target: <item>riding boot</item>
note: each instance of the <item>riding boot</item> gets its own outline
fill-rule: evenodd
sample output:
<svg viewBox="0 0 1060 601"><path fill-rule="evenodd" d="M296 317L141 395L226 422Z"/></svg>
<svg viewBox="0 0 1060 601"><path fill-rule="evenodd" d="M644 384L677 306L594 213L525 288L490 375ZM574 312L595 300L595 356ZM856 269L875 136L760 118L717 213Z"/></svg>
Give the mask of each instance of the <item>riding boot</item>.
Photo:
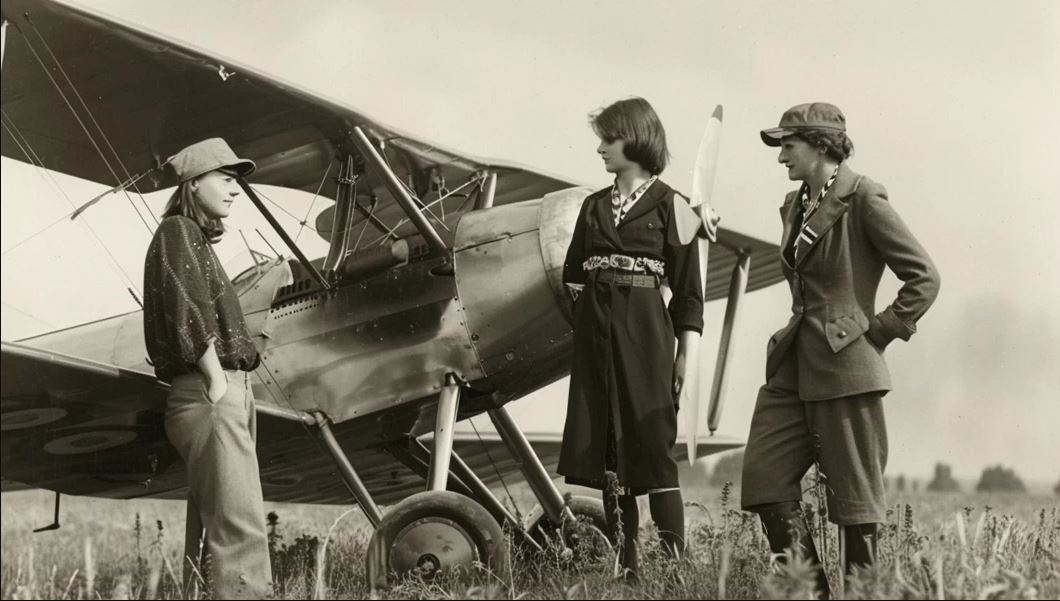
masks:
<svg viewBox="0 0 1060 601"><path fill-rule="evenodd" d="M844 568L846 574L851 574L855 567L868 567L874 563L877 555L878 523L864 523L844 526L845 544Z"/></svg>
<svg viewBox="0 0 1060 601"><path fill-rule="evenodd" d="M785 550L792 549L797 554L811 561L816 567L816 579L819 599L829 599L830 588L810 531L799 502L791 501L761 505L751 509L759 514L771 549L780 563L786 562Z"/></svg>
<svg viewBox="0 0 1060 601"><path fill-rule="evenodd" d="M649 501L651 516L656 525L664 550L671 558L679 558L683 556L685 549L685 538L683 500L679 489L649 494Z"/></svg>

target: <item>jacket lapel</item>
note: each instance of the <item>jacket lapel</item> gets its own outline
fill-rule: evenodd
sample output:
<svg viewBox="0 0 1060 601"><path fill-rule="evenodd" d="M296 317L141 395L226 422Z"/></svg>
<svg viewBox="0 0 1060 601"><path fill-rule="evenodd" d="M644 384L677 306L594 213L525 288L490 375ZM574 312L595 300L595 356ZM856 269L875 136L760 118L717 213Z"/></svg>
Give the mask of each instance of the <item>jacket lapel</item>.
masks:
<svg viewBox="0 0 1060 601"><path fill-rule="evenodd" d="M667 192L670 190L669 186L660 180L656 180L633 206L618 225L618 228L622 228L626 224L653 210L659 201L666 196ZM607 200L610 202L610 195Z"/></svg>
<svg viewBox="0 0 1060 601"><path fill-rule="evenodd" d="M595 199L594 213L598 224L602 233L607 237L616 248L621 248L621 243L617 229L614 223L614 215L611 203L611 192L612 186L600 192L599 197Z"/></svg>
<svg viewBox="0 0 1060 601"><path fill-rule="evenodd" d="M795 235L797 235L797 229L798 225L796 221L799 213L798 193L797 191L788 195L785 204L779 209L783 224L783 228L782 239L780 249L781 259L784 265L792 269L793 267L789 260L789 252Z"/></svg>
<svg viewBox="0 0 1060 601"><path fill-rule="evenodd" d="M847 209L848 205L844 199L854 193L860 180L860 176L850 170L844 163L839 167L839 172L831 188L826 194L819 207L810 218L807 224L801 228L793 227L793 231L798 231L797 243L798 247L795 268L799 268Z"/></svg>

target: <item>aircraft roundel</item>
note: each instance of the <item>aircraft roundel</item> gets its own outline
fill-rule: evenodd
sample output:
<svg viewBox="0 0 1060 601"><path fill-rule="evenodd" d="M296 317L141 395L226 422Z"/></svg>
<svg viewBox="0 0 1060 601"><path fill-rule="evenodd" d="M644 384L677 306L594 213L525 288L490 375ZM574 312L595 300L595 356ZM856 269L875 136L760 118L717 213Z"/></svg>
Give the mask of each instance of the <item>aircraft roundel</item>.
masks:
<svg viewBox="0 0 1060 601"><path fill-rule="evenodd" d="M5 412L0 417L0 431L14 431L38 427L59 421L68 415L67 410L55 407L47 407L45 408L35 408Z"/></svg>
<svg viewBox="0 0 1060 601"><path fill-rule="evenodd" d="M46 443L43 448L46 453L53 455L72 455L93 453L124 445L135 440L137 436L135 431L129 430L96 430L83 432L54 439Z"/></svg>

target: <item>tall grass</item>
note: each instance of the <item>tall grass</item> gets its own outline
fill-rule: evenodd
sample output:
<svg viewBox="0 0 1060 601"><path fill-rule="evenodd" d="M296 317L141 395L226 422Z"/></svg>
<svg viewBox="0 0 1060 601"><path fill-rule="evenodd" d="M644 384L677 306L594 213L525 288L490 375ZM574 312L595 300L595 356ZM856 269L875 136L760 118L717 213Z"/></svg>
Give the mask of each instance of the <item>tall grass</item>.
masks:
<svg viewBox="0 0 1060 601"><path fill-rule="evenodd" d="M679 562L668 561L649 522L641 528L641 582L631 587L614 577L614 552L596 536L582 536L579 544L594 545L592 553L566 551L559 545L546 545L543 552L512 547L512 577L504 582L480 567L463 574L447 574L428 582L409 577L381 594L384 598L555 598L559 599L622 598L808 598L813 592L812 566L794 556L786 562L773 562L756 517L738 510L735 491L728 487L688 492L688 552ZM846 581L847 598L1060 598L1060 508L1055 497L936 495L921 494L896 497L881 533L879 562ZM183 527L183 503L156 501L107 501L77 498L65 499L62 529L34 535L29 531L49 520L50 500L47 495L31 492L3 494L1 594L3 598L187 598L203 588L199 581L186 591L180 582ZM370 595L364 579L364 552L371 529L358 511L342 518L349 508L270 504L269 539L278 598L363 598ZM835 527L824 525L820 498L811 489L806 499L834 591L838 590L838 547ZM519 500L529 507L525 490Z"/></svg>

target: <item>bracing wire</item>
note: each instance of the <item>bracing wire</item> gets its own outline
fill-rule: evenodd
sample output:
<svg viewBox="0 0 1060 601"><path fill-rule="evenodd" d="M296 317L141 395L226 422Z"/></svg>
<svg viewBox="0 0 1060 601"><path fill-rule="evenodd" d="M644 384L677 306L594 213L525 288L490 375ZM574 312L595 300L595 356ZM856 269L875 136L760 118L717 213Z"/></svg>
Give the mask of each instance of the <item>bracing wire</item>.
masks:
<svg viewBox="0 0 1060 601"><path fill-rule="evenodd" d="M330 161L312 199L306 212L305 216L301 221L299 229L295 237L296 244L304 230L315 203L321 192L334 161Z"/></svg>
<svg viewBox="0 0 1060 601"><path fill-rule="evenodd" d="M266 200L271 204L297 223L301 223L301 220L291 212L262 192L261 189L255 186L251 186L255 193Z"/></svg>
<svg viewBox="0 0 1060 601"><path fill-rule="evenodd" d="M368 228L371 224L371 220L379 203L377 198L373 194L372 201L360 232L356 241L352 249L351 253L356 253L358 250L365 234ZM353 201L356 205L356 196Z"/></svg>
<svg viewBox="0 0 1060 601"><path fill-rule="evenodd" d="M76 212L77 208L61 186L44 166L29 140L23 136L11 118L3 112L3 116L10 124L10 128L7 122L2 123L10 136L12 132L12 127L17 136L11 136L23 152L30 164L46 173L73 211L62 218L65 219ZM96 241L103 249L110 259L113 265L124 279L126 284L138 291L138 287L120 263L100 237L86 220L81 220L85 227ZM58 220L30 237L34 238L58 223ZM20 246L29 240L27 238L15 246ZM4 250L4 256L15 248Z"/></svg>
<svg viewBox="0 0 1060 601"><path fill-rule="evenodd" d="M55 325L28 312L21 310L10 303L6 301L0 301L7 308L28 318L38 322L50 329L57 329Z"/></svg>
<svg viewBox="0 0 1060 601"><path fill-rule="evenodd" d="M71 89L102 138L116 161L126 176L126 181L131 181L144 207L152 218L157 226L159 222L158 218L151 209L143 195L136 184L136 181L126 167L103 129L99 124L91 110L46 40L35 25L30 21L34 31Z"/></svg>
<svg viewBox="0 0 1060 601"><path fill-rule="evenodd" d="M429 207L443 202L445 200L457 194L463 189L473 184L478 183L479 178L473 178L463 184L454 190L449 192L428 204L423 207L429 211ZM374 240L372 244L381 245L401 227L412 220L407 217L400 219L397 224L384 233L381 237ZM439 222L446 231L450 231L449 227L443 222Z"/></svg>
<svg viewBox="0 0 1060 601"><path fill-rule="evenodd" d="M27 47L66 105L70 112L86 135L117 184L121 185L121 179L108 160L97 142L67 96L63 91L37 51L27 38L23 37ZM148 231L149 235L153 235L153 230L136 206L128 192L124 191L126 196L134 210Z"/></svg>
<svg viewBox="0 0 1060 601"><path fill-rule="evenodd" d="M467 420L471 425L481 446L491 464L498 478L501 483L517 517L521 521L522 515L515 500L508 487L501 473L490 452L488 447L483 440L472 418Z"/></svg>
<svg viewBox="0 0 1060 601"><path fill-rule="evenodd" d="M71 206L75 205L55 178L53 174L43 166L43 162L31 147L27 149L29 142L23 135L17 126L7 113L0 109L0 115L7 120L3 122L3 126L10 136L15 142L26 158L27 162L33 166L37 174L46 184L50 184Z"/></svg>

